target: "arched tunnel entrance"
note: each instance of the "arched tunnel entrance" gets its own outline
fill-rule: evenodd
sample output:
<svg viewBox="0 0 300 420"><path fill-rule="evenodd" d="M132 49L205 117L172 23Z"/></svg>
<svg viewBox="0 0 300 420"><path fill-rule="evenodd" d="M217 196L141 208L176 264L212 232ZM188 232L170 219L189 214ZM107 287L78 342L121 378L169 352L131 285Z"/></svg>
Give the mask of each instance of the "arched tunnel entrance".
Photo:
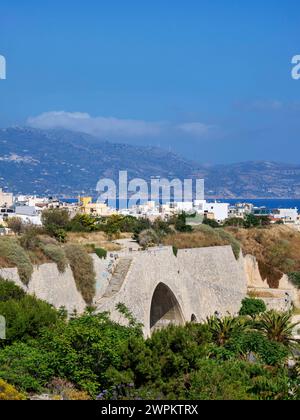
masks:
<svg viewBox="0 0 300 420"><path fill-rule="evenodd" d="M160 283L155 290L152 298L150 318L150 328L152 333L154 330L163 328L171 324L181 325L184 324L184 320L180 306L173 292L164 283Z"/></svg>

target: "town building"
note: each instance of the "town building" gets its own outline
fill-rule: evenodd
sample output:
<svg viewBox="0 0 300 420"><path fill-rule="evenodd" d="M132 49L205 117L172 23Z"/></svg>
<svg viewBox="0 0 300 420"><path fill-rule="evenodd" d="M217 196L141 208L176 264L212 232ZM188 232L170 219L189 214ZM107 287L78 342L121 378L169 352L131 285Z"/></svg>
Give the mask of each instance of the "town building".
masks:
<svg viewBox="0 0 300 420"><path fill-rule="evenodd" d="M2 188L0 188L0 208L9 208L13 206L14 198L12 193L3 192Z"/></svg>

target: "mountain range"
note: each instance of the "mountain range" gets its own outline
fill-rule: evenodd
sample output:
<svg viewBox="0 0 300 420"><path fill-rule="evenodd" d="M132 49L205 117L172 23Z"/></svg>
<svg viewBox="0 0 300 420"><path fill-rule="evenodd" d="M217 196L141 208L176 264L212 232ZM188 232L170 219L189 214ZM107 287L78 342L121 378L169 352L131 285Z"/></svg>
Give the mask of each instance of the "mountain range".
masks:
<svg viewBox="0 0 300 420"><path fill-rule="evenodd" d="M0 187L15 193L46 195L56 195L73 197L79 194L95 194L96 185L100 178L111 178L117 180L119 171L124 170L128 171L129 178L141 178L149 181L151 177L180 178L205 178L206 198L300 198L300 164L289 164L265 161L257 162L247 162L218 165L207 165L191 161L171 152L155 147L148 147L106 142L85 134L63 130L42 130L25 127L14 127L0 130Z"/></svg>

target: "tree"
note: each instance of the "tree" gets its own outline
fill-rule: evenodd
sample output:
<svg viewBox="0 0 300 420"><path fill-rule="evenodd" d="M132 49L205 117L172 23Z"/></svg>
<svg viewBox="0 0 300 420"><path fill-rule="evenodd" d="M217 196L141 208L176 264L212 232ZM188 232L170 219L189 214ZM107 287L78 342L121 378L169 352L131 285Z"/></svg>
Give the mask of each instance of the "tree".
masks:
<svg viewBox="0 0 300 420"><path fill-rule="evenodd" d="M7 220L7 224L8 228L12 230L16 235L20 235L22 232L24 228L24 225L22 219L17 217L12 217Z"/></svg>
<svg viewBox="0 0 300 420"><path fill-rule="evenodd" d="M67 227L69 231L76 232L91 232L96 230L96 226L97 220L89 215L83 214L77 214L69 223Z"/></svg>
<svg viewBox="0 0 300 420"><path fill-rule="evenodd" d="M52 228L50 229L56 228L67 229L69 222L70 222L70 218L68 210L64 209L47 209L42 212L42 222L45 228L47 229Z"/></svg>
<svg viewBox="0 0 300 420"><path fill-rule="evenodd" d="M248 214L245 219L244 225L246 228L250 228L259 226L260 225L259 218L257 217L253 214Z"/></svg>
<svg viewBox="0 0 300 420"><path fill-rule="evenodd" d="M192 227L188 225L187 224L186 219L187 221L187 217L186 213L183 212L177 216L177 218L175 222L175 229L179 232L192 232Z"/></svg>

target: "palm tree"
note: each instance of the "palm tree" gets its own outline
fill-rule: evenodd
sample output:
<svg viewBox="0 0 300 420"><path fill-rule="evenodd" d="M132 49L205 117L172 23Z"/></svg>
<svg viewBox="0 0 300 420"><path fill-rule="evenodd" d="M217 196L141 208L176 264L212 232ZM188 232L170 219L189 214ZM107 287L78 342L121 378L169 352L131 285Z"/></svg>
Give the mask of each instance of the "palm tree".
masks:
<svg viewBox="0 0 300 420"><path fill-rule="evenodd" d="M222 318L216 316L212 316L214 317L207 318L207 322L208 326L213 338L214 342L219 346L224 346L232 337L238 333L243 332L247 328L247 324L244 319L229 316Z"/></svg>
<svg viewBox="0 0 300 420"><path fill-rule="evenodd" d="M258 321L256 326L257 330L261 331L269 340L277 342L282 344L289 348L294 347L297 340L293 338L293 331L300 322L292 323L292 312L282 312L270 311L261 315Z"/></svg>

